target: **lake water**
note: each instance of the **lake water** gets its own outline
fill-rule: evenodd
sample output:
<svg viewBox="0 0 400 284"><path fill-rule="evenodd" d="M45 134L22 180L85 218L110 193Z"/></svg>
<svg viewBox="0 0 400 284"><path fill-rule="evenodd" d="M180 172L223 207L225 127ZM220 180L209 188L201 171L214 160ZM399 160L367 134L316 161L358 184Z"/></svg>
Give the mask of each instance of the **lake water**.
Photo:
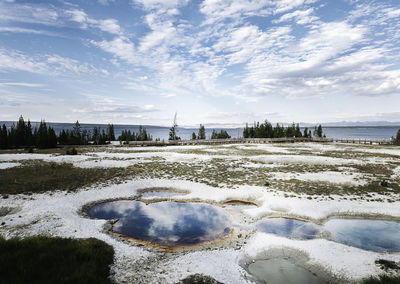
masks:
<svg viewBox="0 0 400 284"><path fill-rule="evenodd" d="M343 138L366 139L389 139L393 136L395 136L400 126L396 127L323 127L323 130L326 136L332 138ZM153 139L160 138L168 141L169 127L153 126L144 126L148 132L152 135ZM123 130L128 129L132 132L138 132L139 126L137 125L114 125L115 134L117 138L121 134ZM198 133L198 128L184 128L178 127L178 131L177 135L184 139L191 139L192 132ZM216 131L220 131L221 129L225 129L232 138L242 137L243 133L243 128L214 128ZM50 123L46 123L54 128L57 134L63 129L68 129L72 130L74 125L73 123ZM81 124L82 129L86 129L92 131L94 127L100 127L105 129L107 125L101 124ZM206 129L206 136L208 139L211 135L213 128L207 128ZM0 126L4 123L9 127L14 123L12 122L0 122ZM32 122L33 127L38 126L38 123Z"/></svg>
<svg viewBox="0 0 400 284"><path fill-rule="evenodd" d="M140 240L145 241L164 246L184 246L193 245L218 239L230 234L230 216L222 209L208 204L196 203L162 202L154 203L147 205L142 202L130 200L118 200L95 205L91 207L88 213L90 217L101 219L118 219L113 228L113 232L117 233Z"/></svg>

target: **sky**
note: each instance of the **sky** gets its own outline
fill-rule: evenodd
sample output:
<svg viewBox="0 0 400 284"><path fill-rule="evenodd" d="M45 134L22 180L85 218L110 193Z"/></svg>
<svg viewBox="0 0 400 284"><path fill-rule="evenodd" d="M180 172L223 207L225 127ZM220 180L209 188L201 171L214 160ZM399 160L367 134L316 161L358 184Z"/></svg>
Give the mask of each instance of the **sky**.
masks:
<svg viewBox="0 0 400 284"><path fill-rule="evenodd" d="M255 121L319 123L341 121L400 121L400 1L316 0L124 0L39 1L0 0L0 121L15 120L21 115L33 121L70 122L157 125L167 126L172 124L175 111L179 126L214 125L232 127Z"/></svg>

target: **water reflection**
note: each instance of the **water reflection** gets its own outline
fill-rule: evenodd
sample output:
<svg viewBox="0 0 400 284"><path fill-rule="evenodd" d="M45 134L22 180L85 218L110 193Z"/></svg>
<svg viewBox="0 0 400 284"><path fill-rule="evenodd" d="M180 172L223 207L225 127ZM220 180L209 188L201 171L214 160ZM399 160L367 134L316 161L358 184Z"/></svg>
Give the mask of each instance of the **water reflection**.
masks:
<svg viewBox="0 0 400 284"><path fill-rule="evenodd" d="M95 205L89 211L89 216L94 218L105 219L120 219L113 225L113 231L133 238L154 243L165 246L180 246L197 244L202 242L209 241L228 235L231 231L230 227L230 218L222 209L207 204L195 203L161 202L148 205L142 202L136 201L120 200Z"/></svg>
<svg viewBox="0 0 400 284"><path fill-rule="evenodd" d="M281 218L273 218L267 219L262 221L257 224L257 228L261 231L264 232L292 238L307 240L309 239L313 239L317 236L320 231L319 227L315 224L303 221L293 219Z"/></svg>
<svg viewBox="0 0 400 284"><path fill-rule="evenodd" d="M400 222L382 220L360 219L338 219L331 219L324 224L324 228L329 232L330 232L333 240L342 243L363 249L381 252L384 251L393 251L400 252Z"/></svg>
<svg viewBox="0 0 400 284"><path fill-rule="evenodd" d="M270 284L285 284L289 283L304 284L313 284L322 283L316 276L309 271L293 263L287 258L272 258L274 259L262 260L258 260L253 263L249 265L249 272L260 281Z"/></svg>

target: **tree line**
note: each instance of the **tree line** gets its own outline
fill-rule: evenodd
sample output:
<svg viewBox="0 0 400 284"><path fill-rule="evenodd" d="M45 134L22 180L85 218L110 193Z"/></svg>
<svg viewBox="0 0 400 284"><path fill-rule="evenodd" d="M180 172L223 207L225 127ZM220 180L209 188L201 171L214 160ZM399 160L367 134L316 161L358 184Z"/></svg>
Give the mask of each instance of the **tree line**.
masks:
<svg viewBox="0 0 400 284"><path fill-rule="evenodd" d="M53 148L59 145L86 145L90 144L99 145L103 145L116 140L113 124L108 124L106 129L99 127L95 127L91 130L83 129L78 121L74 124L73 129L61 130L58 136L55 131L51 126L47 126L45 120L40 121L39 127L33 128L29 119L27 123L21 115L19 120L8 129L4 123L0 128L0 149L5 149L26 147L27 148L33 147L40 148ZM138 134L129 130L124 130L118 138L119 141L148 141L153 139L146 129L141 126L140 125Z"/></svg>
<svg viewBox="0 0 400 284"><path fill-rule="evenodd" d="M23 147L51 148L57 146L57 136L53 128L49 126L47 126L44 120L41 121L39 127L32 128L31 121L25 122L21 115L16 125L14 123L8 130L5 124L2 125L0 133L0 148L3 149Z"/></svg>
<svg viewBox="0 0 400 284"><path fill-rule="evenodd" d="M132 132L129 130L123 130L121 134L118 139L121 143L125 143L128 144L130 140L131 141L152 141L153 139L152 137L147 131L144 127L140 126L139 127L138 133Z"/></svg>
<svg viewBox="0 0 400 284"><path fill-rule="evenodd" d="M243 132L243 138L271 138L298 137L311 138L312 136L311 130L305 127L302 133L299 124L291 123L293 124L286 127L278 123L275 127L270 123L266 120L264 123L254 122L253 126L249 126L247 122ZM321 138L326 136L323 133L322 126L318 124L314 129L313 133L314 137L318 137Z"/></svg>

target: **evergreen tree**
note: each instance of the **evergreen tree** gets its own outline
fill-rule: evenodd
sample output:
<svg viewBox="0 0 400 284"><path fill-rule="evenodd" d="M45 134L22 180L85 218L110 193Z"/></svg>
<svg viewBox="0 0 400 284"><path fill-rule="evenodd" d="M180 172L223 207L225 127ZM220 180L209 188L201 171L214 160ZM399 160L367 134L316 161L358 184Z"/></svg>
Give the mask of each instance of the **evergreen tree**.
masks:
<svg viewBox="0 0 400 284"><path fill-rule="evenodd" d="M222 130L219 131L221 132L218 132L213 129L211 136L211 139L228 139L232 137L227 133L227 131L222 129Z"/></svg>
<svg viewBox="0 0 400 284"><path fill-rule="evenodd" d="M198 139L206 139L205 128L201 123L199 128L198 135Z"/></svg>
<svg viewBox="0 0 400 284"><path fill-rule="evenodd" d="M110 141L115 141L114 125L112 124L108 124L107 127L107 140Z"/></svg>
<svg viewBox="0 0 400 284"><path fill-rule="evenodd" d="M177 113L175 113L174 117L173 126L170 128L169 133L169 140L180 140L180 138L181 137L177 136L177 126L178 128L177 119Z"/></svg>
<svg viewBox="0 0 400 284"><path fill-rule="evenodd" d="M394 144L399 145L400 145L400 128L397 132L396 138L394 140Z"/></svg>
<svg viewBox="0 0 400 284"><path fill-rule="evenodd" d="M196 134L194 131L192 134L192 138L190 139L195 140L197 139Z"/></svg>
<svg viewBox="0 0 400 284"><path fill-rule="evenodd" d="M3 149L7 149L9 147L8 142L8 133L7 128L5 124L4 123L0 130L0 148Z"/></svg>
<svg viewBox="0 0 400 284"><path fill-rule="evenodd" d="M218 136L216 131L214 129L212 130L211 139L217 139Z"/></svg>
<svg viewBox="0 0 400 284"><path fill-rule="evenodd" d="M32 146L34 145L34 141L32 132L32 128L30 120L28 118L28 121L26 127L26 145L28 146Z"/></svg>
<svg viewBox="0 0 400 284"><path fill-rule="evenodd" d="M18 147L22 146L26 146L26 135L25 122L21 114L17 123L15 130L14 142L14 146Z"/></svg>
<svg viewBox="0 0 400 284"><path fill-rule="evenodd" d="M8 132L8 143L9 147L15 147L16 143L16 128L14 123L13 123Z"/></svg>
<svg viewBox="0 0 400 284"><path fill-rule="evenodd" d="M303 137L308 138L308 129L309 128L305 127L303 133Z"/></svg>
<svg viewBox="0 0 400 284"><path fill-rule="evenodd" d="M78 138L79 141L81 137L81 127L79 121L77 120L73 128L73 135ZM79 142L76 144L80 144Z"/></svg>
<svg viewBox="0 0 400 284"><path fill-rule="evenodd" d="M246 125L243 131L243 138L250 138L250 129L249 131L248 123L246 123Z"/></svg>
<svg viewBox="0 0 400 284"><path fill-rule="evenodd" d="M323 136L323 132L321 124L320 125L315 127L314 132L314 136L320 138L324 137Z"/></svg>
<svg viewBox="0 0 400 284"><path fill-rule="evenodd" d="M93 129L92 140L95 145L99 145L100 143L100 127L94 127Z"/></svg>
<svg viewBox="0 0 400 284"><path fill-rule="evenodd" d="M58 139L58 143L62 145L67 145L68 139L66 131L63 128L59 135Z"/></svg>
<svg viewBox="0 0 400 284"><path fill-rule="evenodd" d="M49 138L47 126L44 120L41 120L39 127L36 132L36 146L39 148L47 148L48 140Z"/></svg>
<svg viewBox="0 0 400 284"><path fill-rule="evenodd" d="M46 144L45 148L55 148L57 145L57 136L53 128L49 126L47 130L47 140L45 144Z"/></svg>
<svg viewBox="0 0 400 284"><path fill-rule="evenodd" d="M220 139L228 139L232 137L227 133L227 131L222 129L222 131L221 129L219 134L218 132L217 138Z"/></svg>
<svg viewBox="0 0 400 284"><path fill-rule="evenodd" d="M295 137L302 137L302 135L299 124L297 124L295 130Z"/></svg>

